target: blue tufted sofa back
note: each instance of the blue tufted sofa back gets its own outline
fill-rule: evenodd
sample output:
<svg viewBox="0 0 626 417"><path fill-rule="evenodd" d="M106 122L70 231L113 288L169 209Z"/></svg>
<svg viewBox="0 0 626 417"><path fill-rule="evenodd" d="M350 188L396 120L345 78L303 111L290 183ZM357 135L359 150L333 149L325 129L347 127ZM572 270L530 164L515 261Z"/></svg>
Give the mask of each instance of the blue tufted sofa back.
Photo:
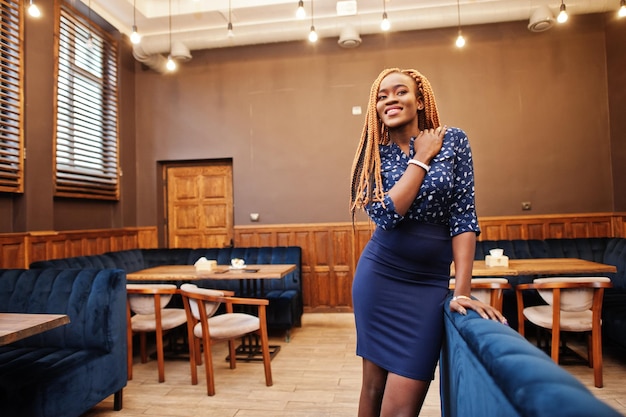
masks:
<svg viewBox="0 0 626 417"><path fill-rule="evenodd" d="M270 304L267 310L268 324L271 328L290 329L295 325L299 326L304 309L303 303L301 274L302 248L294 246L263 247L213 248L192 249L182 248L135 249L109 252L99 255L72 257L32 262L30 268L119 268L129 273L143 269L163 265L192 265L201 257L214 260L221 265L230 265L231 258L243 258L247 264L296 264L296 269L283 278L263 281L264 294L258 288L256 296L270 299ZM207 280L196 281L199 286L233 291L239 295L241 288L241 281L236 279ZM177 285L183 284L180 280Z"/></svg>
<svg viewBox="0 0 626 417"><path fill-rule="evenodd" d="M442 413L443 417L462 417L473 416L490 417L515 416L552 417L557 416L580 417L618 417L622 415L598 399L579 381L552 361L550 357L527 341L514 330L495 321L483 319L471 309L466 316L450 312L448 299L444 306L445 338L440 360Z"/></svg>
<svg viewBox="0 0 626 417"><path fill-rule="evenodd" d="M44 268L50 268L65 269L74 268L78 269L83 268L113 269L117 268L115 261L107 256L99 255L90 255L86 256L81 256L48 260L32 262L29 268L35 268L39 269Z"/></svg>
<svg viewBox="0 0 626 417"><path fill-rule="evenodd" d="M4 417L78 417L114 393L114 409L121 409L122 390L127 381L126 298L126 273L119 269L11 269L0 271L0 312L67 314L71 320L68 324L0 347L0 414Z"/></svg>
<svg viewBox="0 0 626 417"><path fill-rule="evenodd" d="M69 324L14 343L13 346L50 347L109 350L116 344L125 343L125 324L126 283L125 272L120 270L72 269L39 269L31 270L9 269L0 271L0 312L67 314L70 318Z"/></svg>

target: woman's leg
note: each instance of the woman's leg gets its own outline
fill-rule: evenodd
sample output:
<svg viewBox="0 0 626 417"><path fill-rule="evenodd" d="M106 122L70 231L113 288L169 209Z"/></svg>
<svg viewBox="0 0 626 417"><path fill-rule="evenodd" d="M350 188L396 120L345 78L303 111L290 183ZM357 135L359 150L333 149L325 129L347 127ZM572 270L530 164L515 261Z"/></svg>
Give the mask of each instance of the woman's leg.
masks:
<svg viewBox="0 0 626 417"><path fill-rule="evenodd" d="M383 399L388 372L384 369L363 358L362 386L359 403L358 417L380 417L381 407Z"/></svg>
<svg viewBox="0 0 626 417"><path fill-rule="evenodd" d="M381 408L380 417L414 417L418 416L424 402L431 381L424 381L416 380L389 373L387 379Z"/></svg>

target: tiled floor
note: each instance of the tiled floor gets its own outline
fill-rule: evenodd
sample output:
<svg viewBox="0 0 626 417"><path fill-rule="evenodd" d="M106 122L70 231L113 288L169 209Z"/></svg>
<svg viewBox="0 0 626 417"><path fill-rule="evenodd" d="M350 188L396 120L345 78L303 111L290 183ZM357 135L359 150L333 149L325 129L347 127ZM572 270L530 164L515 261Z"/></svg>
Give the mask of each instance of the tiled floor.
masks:
<svg viewBox="0 0 626 417"><path fill-rule="evenodd" d="M119 412L112 411L112 396L82 417L123 417L127 416L178 417L182 416L243 417L356 417L361 378L361 361L355 354L355 336L352 313L325 313L321 314L305 314L302 328L293 329L290 343L286 343L280 335L272 337L271 344L282 344L282 349L272 361L274 386L265 387L263 369L261 363L240 363L236 370L230 370L225 360L226 344L214 345L214 362L216 374L216 395L210 398L206 394L203 368L199 369L200 383L196 387L190 384L189 363L183 360L170 360L165 363L166 382L159 384L157 380L156 360L141 365L137 360L134 366L134 378L124 390L124 408ZM604 367L604 389L593 388L593 371L585 365L568 365L564 367L578 378L597 396L626 415L626 358L623 353L606 348ZM429 417L440 417L438 380L434 380L420 416Z"/></svg>

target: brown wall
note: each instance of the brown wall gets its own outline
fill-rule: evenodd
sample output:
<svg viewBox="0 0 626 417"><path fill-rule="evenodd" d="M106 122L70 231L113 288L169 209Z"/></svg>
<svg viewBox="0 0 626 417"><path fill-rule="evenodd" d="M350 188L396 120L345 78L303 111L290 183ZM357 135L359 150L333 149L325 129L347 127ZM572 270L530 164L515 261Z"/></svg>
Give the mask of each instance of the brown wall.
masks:
<svg viewBox="0 0 626 417"><path fill-rule="evenodd" d="M608 88L610 126L611 136L611 158L609 162L612 168L613 176L613 193L615 201L614 205L617 212L626 210L626 163L626 55L625 51L626 25L623 19L619 20L610 15L607 19L607 28L606 35Z"/></svg>
<svg viewBox="0 0 626 417"><path fill-rule="evenodd" d="M54 136L54 114L53 102L55 82L54 32L55 16L54 1L37 3L43 13L40 19L25 18L24 38L25 42L25 81L24 85L25 113L24 135L26 151L25 170L25 191L23 195L0 194L0 232L17 232L39 230L58 230L112 228L136 225L135 197L136 178L134 133L135 129L134 101L135 64L128 41L121 39L120 78L120 149L121 167L124 174L122 178L121 202L93 201L78 199L57 199L53 198Z"/></svg>
<svg viewBox="0 0 626 417"><path fill-rule="evenodd" d="M122 163L122 200L117 203L52 198L54 61L53 48L54 2L42 2L43 19L26 19L25 37L26 45L26 186L24 195L0 195L0 232L148 226L158 225L157 162L232 157L234 162L235 225L250 225L249 212L259 212L262 224L307 223L349 221L347 208L349 171L364 117L351 115L353 105L365 109L370 84L382 68L393 66L417 68L427 75L433 85L444 123L467 130L475 156L479 216L521 215L521 201L532 201L532 214L608 212L626 210L626 185L620 180L626 173L626 151L624 111L626 100L624 22L615 22L607 15L577 16L566 25L540 34L528 32L525 21L463 28L469 44L461 51L454 48L454 28L363 37L363 45L350 51L338 47L335 39L321 40L317 46L302 42L199 51L173 75L156 74L133 60L128 44L123 46L120 92L120 155Z"/></svg>
<svg viewBox="0 0 626 417"><path fill-rule="evenodd" d="M619 173L610 163L623 146L610 134L607 65L619 65L611 55L624 55L624 41L606 41L605 15L594 15L571 18L571 24L543 33L530 33L526 28L527 21L463 28L469 44L463 51L452 46L456 30L447 29L364 37L362 45L354 50L339 49L335 39L328 39L313 47L303 42L193 52L193 60L183 64L175 75L162 75L146 69L137 73L137 113L138 225L157 224L155 189L156 161L233 157L235 178L235 224L250 224L249 213L260 212L261 223L333 222L350 220L347 208L349 171L364 117L351 115L352 106L366 107L370 84L382 68L393 66L418 68L432 82L444 123L466 129L473 148L476 172L478 208L480 216L531 214L521 211L521 201L531 201L533 214L613 211L615 196L625 190L612 176ZM614 77L609 90L624 90L625 82ZM622 108L611 114L623 113L623 103L615 103Z"/></svg>

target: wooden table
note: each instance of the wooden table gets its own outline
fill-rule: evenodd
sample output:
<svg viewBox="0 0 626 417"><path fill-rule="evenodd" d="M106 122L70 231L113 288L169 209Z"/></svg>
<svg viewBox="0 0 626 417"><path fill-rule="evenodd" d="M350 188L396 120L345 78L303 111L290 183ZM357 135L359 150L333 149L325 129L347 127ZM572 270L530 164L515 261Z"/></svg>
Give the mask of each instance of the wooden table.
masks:
<svg viewBox="0 0 626 417"><path fill-rule="evenodd" d="M45 331L61 326L70 322L69 317L63 314L39 314L17 313L0 313L0 346L8 344Z"/></svg>
<svg viewBox="0 0 626 417"><path fill-rule="evenodd" d="M296 264L259 264L257 265L247 265L242 269L235 269L221 265L214 268L210 271L197 271L194 265L164 265L146 269L127 274L127 281L131 282L150 281L191 281L207 279L221 280L230 279L240 280L241 284L241 296L251 296L256 293L257 283L260 289L260 294L264 295L264 286L263 281L269 279L280 279L296 269ZM244 287L244 281L248 282Z"/></svg>
<svg viewBox="0 0 626 417"><path fill-rule="evenodd" d="M616 266L574 258L543 258L539 259L510 259L508 267L500 266L486 266L485 260L475 260L473 265L472 274L473 277L500 277L530 275L557 275L561 276L570 274L575 275L585 274L594 275L602 275L608 273L613 273L617 271ZM451 276L455 275L454 264L451 264Z"/></svg>
<svg viewBox="0 0 626 417"><path fill-rule="evenodd" d="M243 269L233 269L227 266L219 266L209 271L196 271L195 265L164 265L146 269L127 274L127 281L152 281L156 280L165 281L190 281L206 279L229 279L250 280L279 279L296 269L296 264L262 264L260 265L248 265Z"/></svg>
<svg viewBox="0 0 626 417"><path fill-rule="evenodd" d="M256 264L254 265L247 265L242 269L234 269L228 266L220 265L209 271L197 271L194 265L164 265L146 269L127 274L127 281L131 282L152 281L191 281L207 279L231 279L240 280L241 296L255 296L258 283L261 297L264 293L263 281L269 279L280 279L296 269L296 264ZM245 361L259 360L261 352L258 341L249 339L247 343L243 343L236 349L237 359ZM270 345L270 357L273 358L280 350L280 345Z"/></svg>

